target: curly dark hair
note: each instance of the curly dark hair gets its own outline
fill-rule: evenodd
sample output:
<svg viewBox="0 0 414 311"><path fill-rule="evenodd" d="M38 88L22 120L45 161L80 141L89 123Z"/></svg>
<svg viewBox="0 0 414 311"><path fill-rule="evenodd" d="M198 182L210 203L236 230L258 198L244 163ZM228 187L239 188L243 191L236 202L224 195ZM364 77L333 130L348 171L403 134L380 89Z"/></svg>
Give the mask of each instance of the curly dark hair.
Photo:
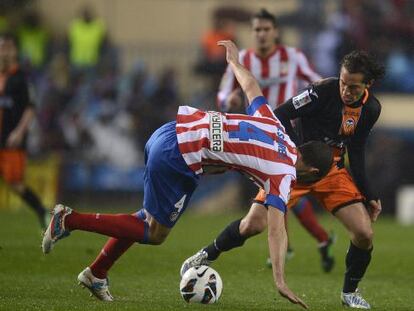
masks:
<svg viewBox="0 0 414 311"><path fill-rule="evenodd" d="M376 81L382 78L385 74L385 67L377 61L377 59L371 54L365 51L359 50L355 50L344 56L340 64L346 69L351 73L361 73L365 76L363 82L367 83L371 81Z"/></svg>

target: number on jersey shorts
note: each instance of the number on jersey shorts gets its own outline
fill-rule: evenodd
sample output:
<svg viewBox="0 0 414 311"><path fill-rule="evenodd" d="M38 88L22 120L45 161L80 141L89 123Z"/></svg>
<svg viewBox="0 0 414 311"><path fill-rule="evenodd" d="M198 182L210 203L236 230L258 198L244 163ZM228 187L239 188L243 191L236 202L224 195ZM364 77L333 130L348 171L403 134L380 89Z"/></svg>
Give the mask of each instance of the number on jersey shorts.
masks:
<svg viewBox="0 0 414 311"><path fill-rule="evenodd" d="M170 218L171 221L174 222L176 221L181 212L184 207L184 203L187 196L188 195L184 195L174 206L175 206L175 210L171 213Z"/></svg>

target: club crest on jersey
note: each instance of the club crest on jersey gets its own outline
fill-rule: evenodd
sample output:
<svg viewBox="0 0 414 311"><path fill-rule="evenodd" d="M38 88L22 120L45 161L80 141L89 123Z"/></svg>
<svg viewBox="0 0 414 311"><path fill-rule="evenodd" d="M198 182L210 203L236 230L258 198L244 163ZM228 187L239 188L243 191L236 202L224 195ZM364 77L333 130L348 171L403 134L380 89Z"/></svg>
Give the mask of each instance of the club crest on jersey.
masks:
<svg viewBox="0 0 414 311"><path fill-rule="evenodd" d="M296 109L298 109L304 106L312 101L308 89L300 94L294 97L293 97L292 101L295 108Z"/></svg>
<svg viewBox="0 0 414 311"><path fill-rule="evenodd" d="M348 135L352 134L354 132L355 128L355 120L351 118L345 120L343 127L343 134Z"/></svg>

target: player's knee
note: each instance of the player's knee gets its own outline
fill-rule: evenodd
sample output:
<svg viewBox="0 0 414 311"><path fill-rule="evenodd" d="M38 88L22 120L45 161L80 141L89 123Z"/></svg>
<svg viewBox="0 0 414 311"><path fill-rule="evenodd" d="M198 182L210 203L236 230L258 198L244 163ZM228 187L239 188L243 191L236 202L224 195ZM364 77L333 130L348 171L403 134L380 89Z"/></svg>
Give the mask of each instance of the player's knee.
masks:
<svg viewBox="0 0 414 311"><path fill-rule="evenodd" d="M372 228L363 228L355 232L354 233L354 237L359 247L364 248L369 248L372 246L373 238L374 234Z"/></svg>
<svg viewBox="0 0 414 311"><path fill-rule="evenodd" d="M169 234L155 234L150 236L148 243L149 242L148 244L155 245L161 245L166 239L168 235Z"/></svg>
<svg viewBox="0 0 414 311"><path fill-rule="evenodd" d="M265 230L267 223L267 219L263 217L246 217L241 221L240 226L240 234L245 237L248 237L253 236L259 234Z"/></svg>

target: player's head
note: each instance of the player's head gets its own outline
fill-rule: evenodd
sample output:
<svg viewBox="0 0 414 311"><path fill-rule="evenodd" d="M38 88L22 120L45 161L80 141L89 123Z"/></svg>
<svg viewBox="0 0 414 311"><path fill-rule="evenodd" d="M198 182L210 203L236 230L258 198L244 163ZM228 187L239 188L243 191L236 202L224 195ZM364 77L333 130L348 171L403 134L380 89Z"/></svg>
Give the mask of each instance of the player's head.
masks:
<svg viewBox="0 0 414 311"><path fill-rule="evenodd" d="M297 179L299 183L303 183L308 184L316 182L323 178L329 171L332 165L333 161L333 153L331 147L324 143L319 141L310 141L298 147L298 159L295 166L296 166Z"/></svg>
<svg viewBox="0 0 414 311"><path fill-rule="evenodd" d="M2 70L6 69L9 65L16 61L17 57L17 47L15 39L12 35L7 34L4 34L0 35L0 69Z"/></svg>
<svg viewBox="0 0 414 311"><path fill-rule="evenodd" d="M253 34L255 42L255 48L261 52L265 52L273 48L279 35L277 21L274 15L270 14L266 9L262 9L252 17L252 26Z"/></svg>
<svg viewBox="0 0 414 311"><path fill-rule="evenodd" d="M349 105L354 103L360 99L364 94L365 89L369 88L375 81L383 77L385 71L384 66L378 63L373 56L363 51L359 51L355 50L345 56L341 62L340 77L340 95L344 104Z"/></svg>

